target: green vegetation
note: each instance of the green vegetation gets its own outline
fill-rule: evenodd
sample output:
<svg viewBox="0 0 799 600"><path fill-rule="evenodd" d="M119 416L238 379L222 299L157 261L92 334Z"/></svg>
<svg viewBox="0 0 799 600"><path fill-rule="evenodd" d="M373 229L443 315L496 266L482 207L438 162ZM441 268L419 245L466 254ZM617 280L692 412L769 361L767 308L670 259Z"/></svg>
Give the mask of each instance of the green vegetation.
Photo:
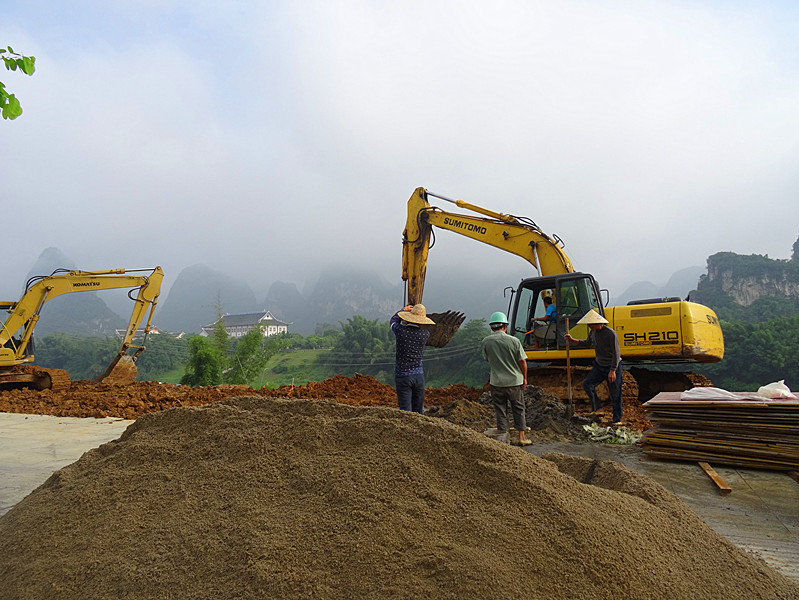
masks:
<svg viewBox="0 0 799 600"><path fill-rule="evenodd" d="M700 366L694 369L710 378L715 386L732 391L755 391L762 385L784 379L789 387L795 391L799 390L799 318L799 314L791 317L780 317L760 322L722 321L722 326L725 342L725 357L721 362L711 365Z"/></svg>
<svg viewBox="0 0 799 600"><path fill-rule="evenodd" d="M222 384L252 384L260 379L269 359L281 349L290 346L291 342L288 336L279 335L265 338L261 329L254 329L236 341L231 340L227 335L223 325L217 327L210 338L195 336L189 340L185 375L181 378L181 383L192 386L205 386Z"/></svg>
<svg viewBox="0 0 799 600"><path fill-rule="evenodd" d="M301 349L287 348L271 357L261 374L257 382L253 382L253 387L261 387L274 388L284 385L303 385L313 381L321 381L338 374L333 368L319 363L321 355L327 351L318 349Z"/></svg>
<svg viewBox="0 0 799 600"><path fill-rule="evenodd" d="M5 49L0 49L0 57L3 61L7 70L14 71L18 70L31 77L35 71L35 57L22 55L17 53L9 46ZM2 110L2 118L9 120L14 120L22 114L22 109L19 101L15 95L7 92L4 84L0 81L0 107Z"/></svg>
<svg viewBox="0 0 799 600"><path fill-rule="evenodd" d="M36 341L34 352L36 364L53 368L65 369L73 379L94 380L103 373L119 350L121 343L119 339L109 337L105 338L89 337L63 333L51 333ZM146 343L146 349L137 360L138 380L153 380L166 381L164 376L179 369L182 374L187 355L187 340L161 334L149 336Z"/></svg>
<svg viewBox="0 0 799 600"><path fill-rule="evenodd" d="M395 339L390 330L388 321L368 320L356 315L343 325L341 334L329 351L320 353L316 363L329 373L353 376L358 373L372 376L385 384L392 384L395 355ZM445 348L426 348L424 361L427 385L434 387L446 386L455 383L464 383L470 386L482 386L488 379L488 365L479 354L479 341L489 333L484 318L470 321L461 328Z"/></svg>

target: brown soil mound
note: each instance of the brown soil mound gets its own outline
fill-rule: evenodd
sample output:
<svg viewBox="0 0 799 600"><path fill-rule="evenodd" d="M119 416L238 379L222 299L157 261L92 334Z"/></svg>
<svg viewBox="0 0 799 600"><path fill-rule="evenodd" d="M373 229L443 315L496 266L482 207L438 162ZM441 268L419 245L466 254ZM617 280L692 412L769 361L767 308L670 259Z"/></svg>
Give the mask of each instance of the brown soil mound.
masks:
<svg viewBox="0 0 799 600"><path fill-rule="evenodd" d="M135 382L128 385L115 385L90 381L73 381L70 388L64 391L11 390L0 392L0 412L7 412L79 417L112 417L135 419L145 414L182 406L198 406L220 401L235 395L252 395L277 397L331 399L344 404L360 406L396 406L396 393L392 386L381 383L371 376L358 374L353 377L336 376L330 379L299 386L282 386L276 389L254 389L248 386L225 385L193 388L185 386L152 382ZM453 415L455 411L477 413L486 413L483 407L467 407L469 403L485 402L484 390L455 383L444 388L430 388L426 390L425 405L436 415L461 424L472 423L471 427L479 431L495 425L492 410L486 419ZM643 431L651 427L643 409L634 398L624 396L624 418L632 427ZM588 413L588 404L579 402L575 406L577 414ZM611 421L610 406L599 412L607 423Z"/></svg>
<svg viewBox="0 0 799 600"><path fill-rule="evenodd" d="M725 540L661 487L647 494L622 468L602 480L609 489L581 483L550 462L438 419L382 408L352 407L326 401L251 397L146 415L130 426L119 440L104 445L61 470L0 519L0 570L5 598L167 598L180 599L275 598L596 598L707 599L799 598L799 587Z"/></svg>

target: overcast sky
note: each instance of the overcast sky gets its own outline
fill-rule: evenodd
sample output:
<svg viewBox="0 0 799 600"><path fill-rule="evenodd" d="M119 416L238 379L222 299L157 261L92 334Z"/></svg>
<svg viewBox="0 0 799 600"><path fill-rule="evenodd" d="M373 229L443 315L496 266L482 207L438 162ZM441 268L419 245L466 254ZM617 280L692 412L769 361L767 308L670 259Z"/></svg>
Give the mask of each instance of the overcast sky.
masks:
<svg viewBox="0 0 799 600"><path fill-rule="evenodd" d="M0 44L37 58L34 77L0 70L0 81L20 98L25 113L17 120L0 122L0 174L5 254L2 290L17 295L25 275L44 249L54 245L85 269L164 266L167 288L182 269L198 262L250 281L260 299L275 279L304 284L322 265L343 264L372 268L394 284L400 281L401 238L407 200L417 186L505 213L531 217L546 233L560 235L577 270L592 272L613 297L638 279L663 284L676 269L705 265L706 257L722 250L788 259L799 230L799 3L792 1L452 1L354 2L318 1L211 2L203 0L25 0L0 3ZM489 269L507 272L513 283L532 269L520 259L441 230L429 258L428 285L437 271L461 269L477 279Z"/></svg>

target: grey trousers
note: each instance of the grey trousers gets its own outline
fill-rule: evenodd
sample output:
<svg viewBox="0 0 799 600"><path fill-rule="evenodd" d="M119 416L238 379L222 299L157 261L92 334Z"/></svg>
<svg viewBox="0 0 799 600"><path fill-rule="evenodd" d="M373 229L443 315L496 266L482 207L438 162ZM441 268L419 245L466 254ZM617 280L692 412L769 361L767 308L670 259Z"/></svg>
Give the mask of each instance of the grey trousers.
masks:
<svg viewBox="0 0 799 600"><path fill-rule="evenodd" d="M500 387L490 385L491 396L495 412L497 425L498 430L507 432L509 429L508 414L508 408L509 404L512 411L515 428L520 431L527 431L525 412L525 405L523 395L522 386Z"/></svg>

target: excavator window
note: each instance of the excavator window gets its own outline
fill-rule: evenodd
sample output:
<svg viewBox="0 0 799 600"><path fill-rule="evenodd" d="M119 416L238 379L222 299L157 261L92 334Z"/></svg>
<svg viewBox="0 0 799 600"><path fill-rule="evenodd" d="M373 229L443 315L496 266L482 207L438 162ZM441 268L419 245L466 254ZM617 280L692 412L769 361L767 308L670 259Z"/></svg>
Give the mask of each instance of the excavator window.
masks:
<svg viewBox="0 0 799 600"><path fill-rule="evenodd" d="M601 313L600 302L593 284L593 280L589 277L584 277L573 279L566 279L559 282L559 296L558 312L560 318L569 318L570 331L575 325L587 312L593 309Z"/></svg>
<svg viewBox="0 0 799 600"><path fill-rule="evenodd" d="M523 281L516 296L516 302L513 314L513 331L508 331L521 340L527 350L541 350L562 349L566 346L562 335L566 332L565 319L569 318L569 329L575 337L584 338L588 333L574 329L578 320L592 309L602 312L597 287L592 277L586 274L565 274L561 276L528 279ZM548 326L544 321L532 321L533 318L543 317L546 313L544 299L547 295L554 300L556 322Z"/></svg>
<svg viewBox="0 0 799 600"><path fill-rule="evenodd" d="M528 335L530 320L534 315L535 301L537 297L537 290L525 287L521 287L518 293L516 303L515 318L513 319L514 327L513 335L520 339L525 346L532 345L531 334Z"/></svg>

